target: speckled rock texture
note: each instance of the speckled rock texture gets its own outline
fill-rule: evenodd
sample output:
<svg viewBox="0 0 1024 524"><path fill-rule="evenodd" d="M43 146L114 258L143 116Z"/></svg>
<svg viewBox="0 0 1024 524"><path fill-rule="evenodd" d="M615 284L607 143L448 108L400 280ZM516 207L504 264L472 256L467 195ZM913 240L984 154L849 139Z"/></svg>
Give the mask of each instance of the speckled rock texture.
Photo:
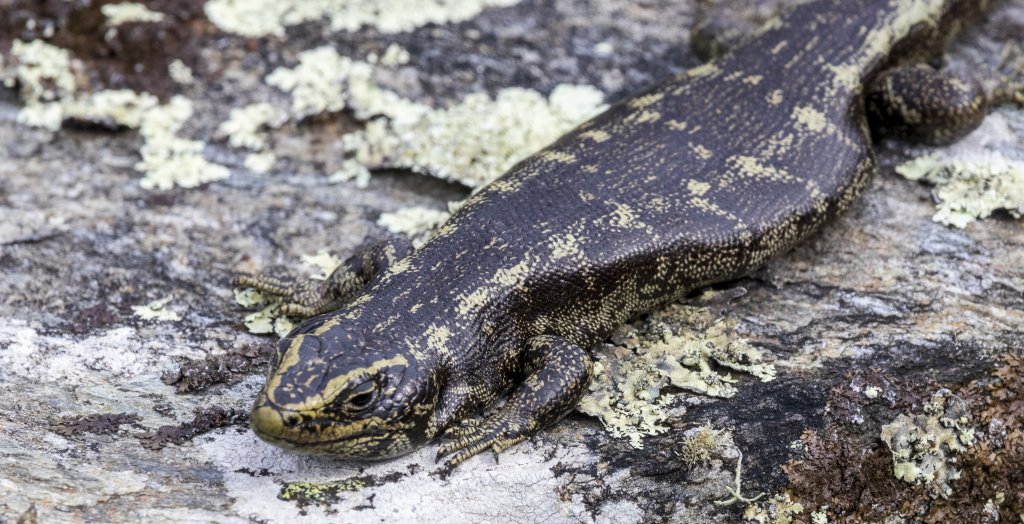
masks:
<svg viewBox="0 0 1024 524"><path fill-rule="evenodd" d="M428 109L451 108L475 93L493 96L512 86L548 96L561 84L592 86L610 102L702 61L689 47L690 29L705 8L690 1L549 0L424 2L437 12L406 25L339 29L316 17L287 26L279 36L239 36L215 25L196 1L145 2L166 17L109 27L100 7L113 2L0 1L0 78L11 79L13 42L40 38L69 51L78 93L128 88L153 94L165 106L178 94L191 100L193 113L176 133L200 144L199 155L231 175L193 188L145 189L140 183L140 147L153 139L125 124L70 119L57 131L26 126L16 81L0 88L0 495L0 522L161 521L246 522L413 522L428 516L455 522L1017 522L1024 514L1024 419L1024 224L1006 213L957 228L934 222L933 187L897 176L894 167L931 151L891 140L878 145L881 173L849 213L749 278L716 287L717 303L695 296L690 303L730 319L728 335L745 340L775 371L771 381L710 363L713 372L731 377L734 397L712 397L661 384L654 391L661 430L631 438L612 436L599 419L578 413L500 456L478 455L447 475L434 463L432 447L397 460L360 464L300 455L263 444L246 427L275 336L249 333L229 282L232 273L286 266L301 275L300 257L325 249L338 256L392 232L378 222L381 215L411 208L444 211L472 189L432 177L428 169L376 169L369 179L335 175L353 155L345 139L367 125L363 106L297 117L290 96L265 81L277 67L295 67L301 52L327 45L343 56L369 64L390 55L398 64L374 76L377 85ZM963 34L947 58L950 67L986 74L1020 58L1019 38L1024 32L1024 0L1006 0L984 24ZM216 132L235 109L260 102L284 115L265 131L270 167ZM1016 162L1024 161L1024 110L1009 106L996 109L974 140ZM921 437L910 420L960 439L894 465L899 430ZM721 6L744 26L764 15L745 1ZM615 336L597 352L599 359L630 353ZM955 400L957 420L930 409L940 391L948 414ZM398 58L386 51L394 43L409 54ZM707 423L702 442L690 440ZM942 467L939 486L930 467Z"/></svg>

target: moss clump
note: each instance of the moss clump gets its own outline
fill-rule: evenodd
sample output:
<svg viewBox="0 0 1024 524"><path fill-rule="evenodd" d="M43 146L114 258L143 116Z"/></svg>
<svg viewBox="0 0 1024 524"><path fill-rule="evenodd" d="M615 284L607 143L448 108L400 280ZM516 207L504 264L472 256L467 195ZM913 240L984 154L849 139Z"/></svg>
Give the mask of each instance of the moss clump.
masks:
<svg viewBox="0 0 1024 524"><path fill-rule="evenodd" d="M356 478L350 478L341 480L322 483L309 482L303 481L289 482L284 484L278 494L278 499L295 502L301 508L311 505L329 506L339 502L341 493L358 491L367 486L363 480Z"/></svg>
<svg viewBox="0 0 1024 524"><path fill-rule="evenodd" d="M707 464L722 445L720 438L722 431L713 429L709 422L708 423L686 432L677 453L686 465L693 467L699 467Z"/></svg>
<svg viewBox="0 0 1024 524"><path fill-rule="evenodd" d="M941 391L927 400L921 414L898 413L921 401L922 394L917 384L897 384L889 377L884 388L895 402L884 405L860 395L850 395L844 386L833 390L826 413L831 413L824 428L803 433L803 455L782 466L790 481L785 491L806 508L818 508L814 518L836 523L873 522L1019 522L1024 512L1024 427L1024 358L1018 355L1004 355L991 376L954 391ZM835 413L867 408L868 403L876 410L892 410L894 421L879 439L879 429L868 420L849 424ZM908 480L905 475L913 469L917 473ZM898 479L893 469L904 474ZM910 466L894 468L896 463Z"/></svg>

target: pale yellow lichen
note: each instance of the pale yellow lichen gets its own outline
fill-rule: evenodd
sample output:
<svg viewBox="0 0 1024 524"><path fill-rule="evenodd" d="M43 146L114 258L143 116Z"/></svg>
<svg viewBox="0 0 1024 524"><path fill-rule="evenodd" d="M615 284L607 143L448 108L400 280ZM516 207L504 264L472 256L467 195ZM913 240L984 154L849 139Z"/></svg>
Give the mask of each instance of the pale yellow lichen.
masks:
<svg viewBox="0 0 1024 524"><path fill-rule="evenodd" d="M933 218L937 222L962 228L979 218L986 218L998 210L1005 210L1016 219L1024 216L1024 162L1007 158L997 153L993 153L962 160L946 158L937 154L926 155L897 166L896 172L911 180L924 180L936 185L935 193L939 202L937 211Z"/></svg>
<svg viewBox="0 0 1024 524"><path fill-rule="evenodd" d="M222 138L226 137L230 146L258 151L262 150L267 147L268 136L266 129L280 126L284 121L284 117L269 103L262 102L252 104L239 108L233 108L230 112L229 119L220 124L217 131L217 135Z"/></svg>
<svg viewBox="0 0 1024 524"><path fill-rule="evenodd" d="M736 394L735 379L712 370L711 363L754 375L763 381L771 381L775 375L774 366L763 363L761 354L735 333L736 321L730 318L718 318L713 308L674 304L648 316L645 320L621 327L612 338L615 345L599 347L594 351L598 364L588 393L580 403L579 411L599 418L613 436L629 438L632 445L641 448L643 436L661 433L668 429L660 423L667 418L665 407L673 400L673 395L662 391L668 386L717 397L730 397ZM702 300L711 300L710 293Z"/></svg>
<svg viewBox="0 0 1024 524"><path fill-rule="evenodd" d="M168 64L168 73L172 80L180 84L186 85L193 83L194 79L193 72L181 59L176 59Z"/></svg>
<svg viewBox="0 0 1024 524"><path fill-rule="evenodd" d="M179 321L181 318L178 313L164 307L172 300L172 297L165 297L165 298L152 301L144 305L140 305L132 306L133 314L138 317L147 320L170 321Z"/></svg>
<svg viewBox="0 0 1024 524"><path fill-rule="evenodd" d="M745 510L743 515L744 519L762 524L793 524L795 516L803 513L804 509L803 505L792 500L788 492L774 495L765 501L758 503L749 505Z"/></svg>
<svg viewBox="0 0 1024 524"><path fill-rule="evenodd" d="M368 55L367 62L374 64L379 64L385 66L393 66L402 65L408 63L411 57L408 51L404 48L396 43L392 43L387 47L382 55L378 57L374 54Z"/></svg>
<svg viewBox="0 0 1024 524"><path fill-rule="evenodd" d="M938 209L932 220L962 228L977 219L987 217L998 210L1004 210L1016 218L1024 217L1024 162L1003 152L1019 148L1019 140L1006 117L997 112L987 117L979 128L953 145L939 148L927 148L926 152L896 168L897 173L911 180L924 180L936 186L934 193L938 201Z"/></svg>
<svg viewBox="0 0 1024 524"><path fill-rule="evenodd" d="M377 222L381 226L394 233L409 236L415 246L423 245L431 232L448 219L450 215L447 211L436 210L428 208L415 206L400 209L393 212L382 213Z"/></svg>
<svg viewBox="0 0 1024 524"><path fill-rule="evenodd" d="M487 7L513 5L520 0L209 0L204 7L208 19L223 30L249 37L259 37L271 35L283 37L287 27L310 21L328 18L332 31L354 31L364 26L371 26L384 33L394 33L408 31L429 23L448 23L457 22L471 18Z"/></svg>
<svg viewBox="0 0 1024 524"><path fill-rule="evenodd" d="M244 166L254 173L261 174L269 172L273 167L276 162L277 158L275 154L271 152L261 152L259 153L252 153L247 155L244 161Z"/></svg>
<svg viewBox="0 0 1024 524"><path fill-rule="evenodd" d="M101 7L101 12L107 19L107 25L114 27L127 23L153 23L162 21L165 17L164 13L150 10L145 5L138 3L120 3L116 4L106 4Z"/></svg>
<svg viewBox="0 0 1024 524"><path fill-rule="evenodd" d="M312 274L309 277L316 280L325 280L342 262L339 258L332 255L326 250L319 250L316 254L310 255L301 255L300 260L306 265L318 270L318 273Z"/></svg>
<svg viewBox="0 0 1024 524"><path fill-rule="evenodd" d="M17 121L25 125L53 130L59 129L63 120L63 108L60 101L73 95L77 88L74 75L71 69L71 55L67 50L49 44L41 40L26 42L15 39L12 43L10 54L16 66L13 75L5 82L12 87L16 82L20 87L20 96L25 105L19 112Z"/></svg>
<svg viewBox="0 0 1024 524"><path fill-rule="evenodd" d="M64 112L67 117L110 125L122 126L135 129L140 127L145 114L159 105L159 100L154 96L148 93L140 93L130 90L105 90L90 94L86 97L69 101L65 106Z"/></svg>
<svg viewBox="0 0 1024 524"><path fill-rule="evenodd" d="M892 423L882 426L881 438L889 448L893 457L893 473L897 478L906 482L924 484L935 497L947 498L953 492L950 482L960 477L960 473L954 466L957 462L957 455L966 450L975 443L975 431L967 402L945 389L940 389L924 407L924 414L915 416L899 415Z"/></svg>
<svg viewBox="0 0 1024 524"><path fill-rule="evenodd" d="M139 184L145 189L169 189L175 186L189 188L198 186L204 183L227 178L231 173L226 167L208 162L202 155L205 144L200 141L188 140L175 135L191 116L193 111L191 101L184 97L175 96L166 104L147 111L141 121L140 133L146 142L141 149L142 160L134 167L145 174Z"/></svg>
<svg viewBox="0 0 1024 524"><path fill-rule="evenodd" d="M406 104L374 102L374 97L383 94L380 90L367 92L368 96L354 97L351 105L364 114L379 114L387 117L372 121L351 145L359 162L372 167L404 167L462 183L471 187L479 187L495 179L519 161L544 147L569 130L603 110L603 94L589 86L557 86L547 99L535 91L517 88L504 89L493 99L484 94L471 94L451 108L439 110Z"/></svg>
<svg viewBox="0 0 1024 524"><path fill-rule="evenodd" d="M368 187L371 176L370 170L360 163L352 159L349 159L344 161L339 169L329 176L328 181L333 182L343 182L354 181L356 188L364 189Z"/></svg>

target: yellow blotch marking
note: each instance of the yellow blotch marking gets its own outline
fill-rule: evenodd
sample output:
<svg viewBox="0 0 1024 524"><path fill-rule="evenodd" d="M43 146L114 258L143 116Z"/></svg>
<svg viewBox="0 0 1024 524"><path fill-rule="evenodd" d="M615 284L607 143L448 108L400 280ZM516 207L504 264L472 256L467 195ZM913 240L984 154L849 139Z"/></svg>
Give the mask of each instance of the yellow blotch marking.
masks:
<svg viewBox="0 0 1024 524"><path fill-rule="evenodd" d="M698 197L692 197L689 202L697 208L731 220L743 224L734 214L723 209L709 200Z"/></svg>
<svg viewBox="0 0 1024 524"><path fill-rule="evenodd" d="M411 261L409 257L407 257L391 265L388 269L387 273L390 275L395 275L400 274L406 271L410 268Z"/></svg>
<svg viewBox="0 0 1024 524"><path fill-rule="evenodd" d="M763 79L763 75L751 75L744 78L743 82L749 85L758 85Z"/></svg>
<svg viewBox="0 0 1024 524"><path fill-rule="evenodd" d="M567 164L571 164L576 162L576 158L574 154L558 151L546 151L540 154L541 159L556 162Z"/></svg>
<svg viewBox="0 0 1024 524"><path fill-rule="evenodd" d="M775 181L790 181L795 179L785 170L764 164L758 159L750 156L737 155L729 158L727 161L729 165L738 170L740 175L753 178ZM729 178L723 177L723 183Z"/></svg>
<svg viewBox="0 0 1024 524"><path fill-rule="evenodd" d="M783 92L781 89L777 89L773 91L768 95L768 102L773 105L777 105L781 104L784 98Z"/></svg>
<svg viewBox="0 0 1024 524"><path fill-rule="evenodd" d="M581 133L580 137L591 139L599 143L604 142L612 137L610 134L602 130L596 129L597 130L592 130Z"/></svg>
<svg viewBox="0 0 1024 524"><path fill-rule="evenodd" d="M556 260L568 257L576 256L581 254L580 249L579 240L573 234L566 234L564 235L555 235L550 238L548 242L552 252L552 259Z"/></svg>
<svg viewBox="0 0 1024 524"><path fill-rule="evenodd" d="M687 190L691 193L696 196L702 196L712 187L709 183L691 179L687 183Z"/></svg>
<svg viewBox="0 0 1024 524"><path fill-rule="evenodd" d="M688 70L685 75L696 78L714 75L720 72L720 68L716 64L709 62L695 68Z"/></svg>
<svg viewBox="0 0 1024 524"><path fill-rule="evenodd" d="M410 313L415 314L418 310L422 308L423 304L419 303L414 305L409 309Z"/></svg>
<svg viewBox="0 0 1024 524"><path fill-rule="evenodd" d="M656 103L664 98L664 93L652 93L631 99L627 104L629 108L640 109L645 108Z"/></svg>
<svg viewBox="0 0 1024 524"><path fill-rule="evenodd" d="M458 298L458 304L456 309L459 315L463 316L485 305L490 294L488 287L482 287L468 294L462 295Z"/></svg>
<svg viewBox="0 0 1024 524"><path fill-rule="evenodd" d="M768 141L765 150L764 156L770 157L787 152L792 147L794 140L794 135L790 133L782 133L772 136Z"/></svg>
<svg viewBox="0 0 1024 524"><path fill-rule="evenodd" d="M525 282L525 278L529 272L529 265L527 260L523 260L511 267L499 269L491 280L491 282L502 286L509 287L520 286Z"/></svg>
<svg viewBox="0 0 1024 524"><path fill-rule="evenodd" d="M590 174L597 173L599 169L599 166L595 164L589 164L583 167L583 171Z"/></svg>
<svg viewBox="0 0 1024 524"><path fill-rule="evenodd" d="M682 131L686 129L688 124L684 121L670 120L665 123L671 129L677 131Z"/></svg>
<svg viewBox="0 0 1024 524"><path fill-rule="evenodd" d="M771 49L771 54L776 55L780 52L787 46L788 46L788 41L781 41Z"/></svg>
<svg viewBox="0 0 1024 524"><path fill-rule="evenodd" d="M724 80L729 81L733 81L740 78L741 77L745 74L743 71L736 71L732 73L731 73L724 78Z"/></svg>
<svg viewBox="0 0 1024 524"><path fill-rule="evenodd" d="M449 348L447 347L447 343L450 339L452 335L450 330L445 326L432 325L426 331L428 347L436 351L440 354L445 354L449 352Z"/></svg>
<svg viewBox="0 0 1024 524"><path fill-rule="evenodd" d="M319 392L314 394L299 402L287 404L277 402L274 396L286 371L298 363L298 351L290 348L272 377L268 382L265 390L270 401L285 409L297 411L307 411L319 409L331 403L352 379L365 375L371 375L382 369L398 365L408 366L408 361L402 354L397 354L389 358L376 361L366 367L353 369L343 374L330 379Z"/></svg>
<svg viewBox="0 0 1024 524"><path fill-rule="evenodd" d="M636 124L640 124L648 122L655 122L661 118L661 113L655 111L646 110L632 114L625 118L623 122L628 125Z"/></svg>
<svg viewBox="0 0 1024 524"><path fill-rule="evenodd" d="M610 216L610 225L623 228L631 227L644 228L646 224L639 220L639 217L630 206L620 203L613 203L614 208Z"/></svg>
<svg viewBox="0 0 1024 524"><path fill-rule="evenodd" d="M510 178L501 178L491 183L491 188L496 191L501 192L515 192L521 185L521 180L509 177Z"/></svg>
<svg viewBox="0 0 1024 524"><path fill-rule="evenodd" d="M689 143L689 146L694 153L699 157L704 160L710 159L713 155L711 151L702 145L699 144Z"/></svg>
<svg viewBox="0 0 1024 524"><path fill-rule="evenodd" d="M827 120L824 114L812 107L808 106L799 106L794 109L792 116L800 123L804 125L813 132L820 132L826 129L827 125Z"/></svg>
<svg viewBox="0 0 1024 524"><path fill-rule="evenodd" d="M834 88L839 89L859 89L861 85L861 71L856 65L850 64L845 64L835 65L829 64L825 67L834 74L832 82Z"/></svg>

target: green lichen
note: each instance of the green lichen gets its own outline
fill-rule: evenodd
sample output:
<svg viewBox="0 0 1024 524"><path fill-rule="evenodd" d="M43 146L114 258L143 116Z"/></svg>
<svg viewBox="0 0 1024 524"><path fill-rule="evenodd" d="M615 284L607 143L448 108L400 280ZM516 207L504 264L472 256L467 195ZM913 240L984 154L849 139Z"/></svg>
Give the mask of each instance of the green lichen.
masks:
<svg viewBox="0 0 1024 524"><path fill-rule="evenodd" d="M996 155L992 155L966 160L945 159L938 155L932 154L915 159L897 167L896 172L912 180L924 180L936 185L935 193L939 202L937 211L933 218L937 222L962 228L977 219L989 217L998 210L1005 210L1016 219L1024 216L1024 162L1012 160Z"/></svg>
<svg viewBox="0 0 1024 524"><path fill-rule="evenodd" d="M132 306L134 315L146 320L171 321L179 321L181 318L177 312L164 307L171 301L173 297L165 297L165 298L152 301L144 305Z"/></svg>
<svg viewBox="0 0 1024 524"><path fill-rule="evenodd" d="M336 31L355 31L365 26L374 28L384 33L393 33L409 31L426 24L457 22L471 18L489 6L506 6L516 4L519 0L273 0L209 0L205 5L206 16L222 30L249 37L277 36L283 38L287 27L327 18L330 23L330 29Z"/></svg>
<svg viewBox="0 0 1024 524"><path fill-rule="evenodd" d="M351 478L342 480L323 483L308 482L304 481L289 482L284 484L278 494L278 499L295 502L300 507L311 505L329 506L339 501L341 493L358 491L366 487L366 482L357 478Z"/></svg>
<svg viewBox="0 0 1024 524"><path fill-rule="evenodd" d="M281 308L285 302L285 298L262 293L254 289L234 289L235 302L247 308L261 308L245 316L243 322L251 333L258 334L268 334L273 333L279 336L284 336L295 327L295 321L281 313ZM308 278L315 280L324 280L340 265L342 261L325 250L321 250L315 254L299 256L302 263L315 270L309 273Z"/></svg>
<svg viewBox="0 0 1024 524"><path fill-rule="evenodd" d="M418 247L426 241L431 232L447 220L450 216L450 212L416 206L396 210L392 212L382 213L377 222L381 226L392 232L405 235L410 237L414 246Z"/></svg>
<svg viewBox="0 0 1024 524"><path fill-rule="evenodd" d="M597 364L589 392L582 400L578 409L582 412L599 418L608 430L616 437L628 437L633 447L642 447L642 437L666 432L667 427L661 424L668 416L666 410L675 395L666 391L669 386L706 395L727 398L736 395L735 381L729 373L722 374L715 366L741 371L755 376L763 381L771 381L775 376L774 366L764 363L761 354L735 333L736 321L731 318L721 318L715 308L674 304L637 322L621 327L612 338L614 345L598 348L595 352ZM709 291L701 300L710 301L714 295Z"/></svg>
<svg viewBox="0 0 1024 524"><path fill-rule="evenodd" d="M934 497L948 498L953 490L949 483L960 477L960 473L954 466L957 462L957 455L969 449L975 442L975 431L969 407L965 401L945 388L935 393L925 407L923 415L908 416L901 414L892 423L882 426L881 437L892 453L893 461L893 474L899 479L909 483L920 483L926 485Z"/></svg>
<svg viewBox="0 0 1024 524"><path fill-rule="evenodd" d="M761 524L793 524L796 516L804 512L803 505L793 500L787 491L773 496L763 502L749 505L744 512L744 519Z"/></svg>

